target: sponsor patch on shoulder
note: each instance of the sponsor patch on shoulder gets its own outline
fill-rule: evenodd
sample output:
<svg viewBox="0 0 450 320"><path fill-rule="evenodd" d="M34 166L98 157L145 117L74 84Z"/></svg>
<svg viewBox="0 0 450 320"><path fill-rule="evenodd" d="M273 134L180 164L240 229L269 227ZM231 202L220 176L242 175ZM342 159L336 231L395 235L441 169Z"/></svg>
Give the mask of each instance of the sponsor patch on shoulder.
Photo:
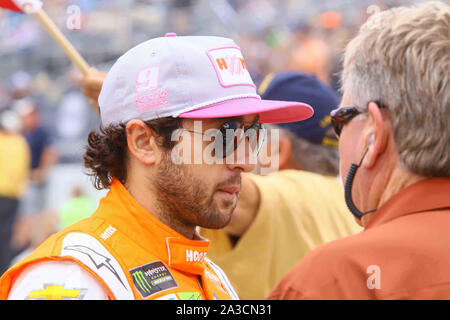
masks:
<svg viewBox="0 0 450 320"><path fill-rule="evenodd" d="M156 293L166 290L178 287L177 283L167 267L160 261L156 261L131 269L129 271L132 277L134 285L144 299Z"/></svg>
<svg viewBox="0 0 450 320"><path fill-rule="evenodd" d="M55 284L45 284L43 288L31 291L29 295L26 299L29 300L82 300L87 290L83 288L67 288L63 285Z"/></svg>
<svg viewBox="0 0 450 320"><path fill-rule="evenodd" d="M99 240L87 234L76 232L71 232L64 237L60 254L61 257L72 257L81 262L93 272L97 274L105 283L110 288L116 299L125 300L130 300L134 298L130 285L127 280L125 274L116 258L107 250Z"/></svg>

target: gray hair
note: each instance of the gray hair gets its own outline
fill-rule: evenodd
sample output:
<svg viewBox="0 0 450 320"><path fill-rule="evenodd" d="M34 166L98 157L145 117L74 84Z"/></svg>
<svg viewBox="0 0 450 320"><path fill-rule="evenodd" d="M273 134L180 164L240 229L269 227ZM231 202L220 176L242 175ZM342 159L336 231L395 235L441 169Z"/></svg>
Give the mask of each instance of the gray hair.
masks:
<svg viewBox="0 0 450 320"><path fill-rule="evenodd" d="M292 147L292 154L294 162L303 170L320 174L336 176L339 174L339 151L337 147L321 145L310 142L298 136L292 132L275 124L266 124L267 134L266 142L272 145L271 134L272 130L278 130L280 137L285 136L290 140ZM279 146L271 145L277 149Z"/></svg>
<svg viewBox="0 0 450 320"><path fill-rule="evenodd" d="M395 8L373 15L361 28L358 34L346 47L342 79L342 87L357 106L363 111L367 111L367 104L372 101L378 101L387 106L393 121L394 138L402 165L411 172L428 177L450 177L450 90L449 86L450 74L450 7L442 2L427 2L416 6Z"/></svg>
<svg viewBox="0 0 450 320"><path fill-rule="evenodd" d="M291 131L281 128L280 132L288 137L291 142L292 148L292 153L294 160L303 170L320 174L336 176L339 174L339 152L338 148L334 147L321 145L310 142L296 135Z"/></svg>

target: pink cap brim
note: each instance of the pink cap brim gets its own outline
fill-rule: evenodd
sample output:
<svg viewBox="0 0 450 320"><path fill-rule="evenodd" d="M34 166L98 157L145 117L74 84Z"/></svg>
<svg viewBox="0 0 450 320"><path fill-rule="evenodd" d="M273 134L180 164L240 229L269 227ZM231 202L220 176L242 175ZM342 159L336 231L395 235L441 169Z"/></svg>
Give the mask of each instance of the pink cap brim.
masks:
<svg viewBox="0 0 450 320"><path fill-rule="evenodd" d="M207 107L186 112L179 115L180 118L201 119L216 118L233 117L252 114L260 114L259 123L282 123L300 121L310 118L314 113L312 107L307 104L299 102L268 100L262 100L255 98L239 98L215 104Z"/></svg>

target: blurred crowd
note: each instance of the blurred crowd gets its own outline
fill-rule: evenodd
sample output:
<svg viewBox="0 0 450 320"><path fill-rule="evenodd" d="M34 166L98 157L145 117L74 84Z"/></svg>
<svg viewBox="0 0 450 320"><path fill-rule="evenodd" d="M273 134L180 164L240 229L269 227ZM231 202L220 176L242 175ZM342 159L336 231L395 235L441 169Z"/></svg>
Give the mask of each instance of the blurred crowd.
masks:
<svg viewBox="0 0 450 320"><path fill-rule="evenodd" d="M93 191L74 183L65 186L70 192L56 194L57 204L49 197L50 179L61 180L63 176L54 172L68 164L81 164L87 133L99 125L99 119L80 90L81 75L72 67L69 60L32 17L22 14L0 10L0 205L1 245L0 274L16 259L41 242L50 234L92 212L96 205L94 197L87 195ZM60 28L90 65L102 71L107 71L116 58L133 46L145 40L173 32L179 35L215 35L233 38L242 49L252 77L258 87L267 74L287 70L296 70L311 74L330 86L339 94L339 72L341 68L341 54L345 45L355 34L362 23L372 14L389 7L418 2L403 0L364 1L348 0L333 1L291 0L148 0L77 0L44 0L44 9ZM79 24L72 22L80 17Z"/></svg>

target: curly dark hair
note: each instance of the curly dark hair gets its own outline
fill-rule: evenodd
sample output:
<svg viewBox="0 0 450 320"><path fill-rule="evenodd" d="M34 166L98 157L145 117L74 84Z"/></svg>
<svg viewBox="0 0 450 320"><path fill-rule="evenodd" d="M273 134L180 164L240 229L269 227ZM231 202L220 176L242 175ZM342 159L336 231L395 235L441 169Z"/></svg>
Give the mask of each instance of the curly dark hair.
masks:
<svg viewBox="0 0 450 320"><path fill-rule="evenodd" d="M126 126L125 122L104 127L102 126L97 130L91 131L88 136L88 141L83 158L84 166L87 170L86 175L93 177L93 184L96 189L100 190L109 188L113 177L124 183L127 176L127 160L128 154L127 149ZM176 142L171 140L171 136L173 131L181 127L182 123L182 119L178 118L167 117L143 122L156 134L158 145L165 149L170 150L175 146Z"/></svg>

